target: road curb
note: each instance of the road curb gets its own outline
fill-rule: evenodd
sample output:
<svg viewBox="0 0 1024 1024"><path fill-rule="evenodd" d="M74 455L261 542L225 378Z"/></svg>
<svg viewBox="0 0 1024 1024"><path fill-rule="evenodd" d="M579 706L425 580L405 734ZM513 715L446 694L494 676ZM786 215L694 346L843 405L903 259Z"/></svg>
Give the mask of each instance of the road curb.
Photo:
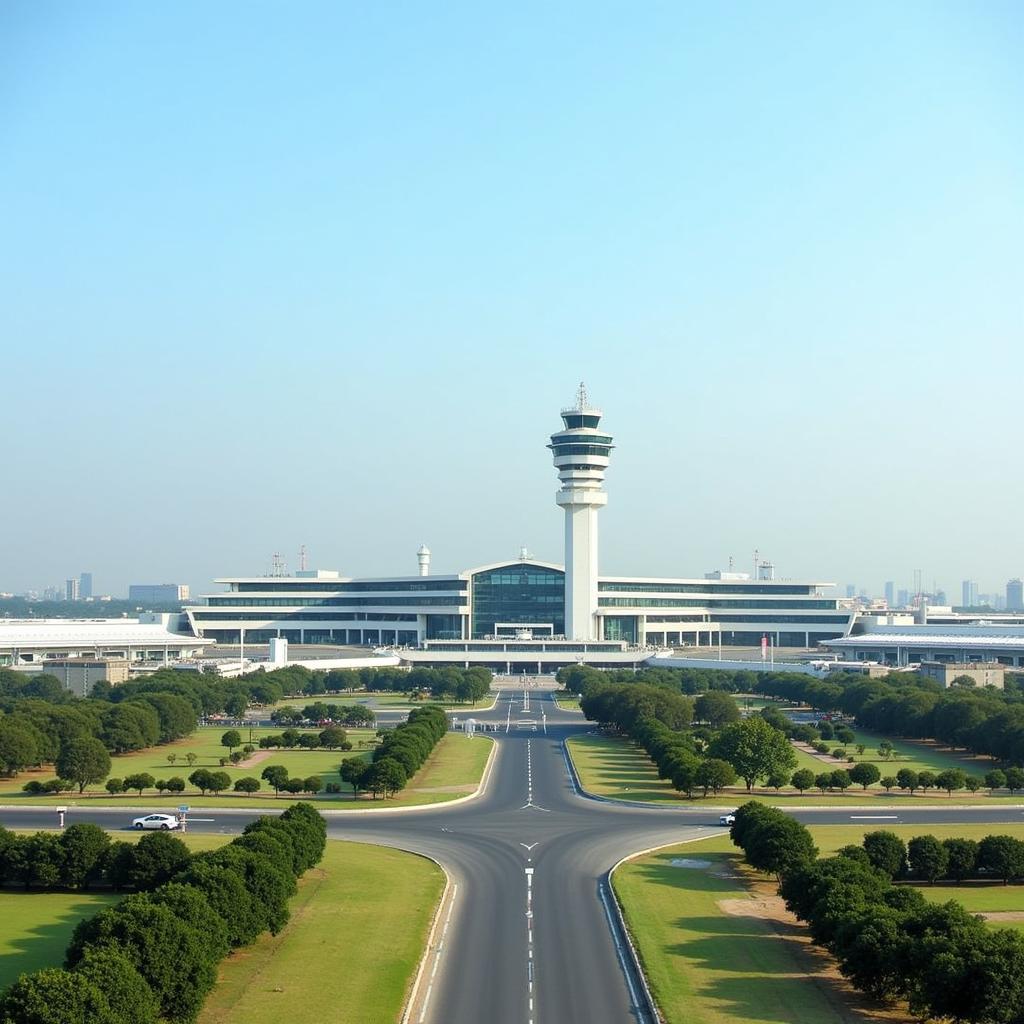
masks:
<svg viewBox="0 0 1024 1024"><path fill-rule="evenodd" d="M447 870L440 862L426 854L417 854L434 863L443 873L445 877L445 885L433 915L425 946L414 979L404 1006L401 1018L401 1024L409 1024L417 998L420 984L427 965L434 942L436 931L442 915L443 910L452 888L452 880Z"/></svg>
<svg viewBox="0 0 1024 1024"><path fill-rule="evenodd" d="M633 966L640 981L649 1012L656 1024L663 1024L663 1017L650 989L644 968L625 919L621 904L614 888L612 876L621 865L627 862L668 847L704 841L711 835L662 844L632 853L622 858L608 870L605 876L605 884L611 898L612 905L615 909L617 921L626 940Z"/></svg>

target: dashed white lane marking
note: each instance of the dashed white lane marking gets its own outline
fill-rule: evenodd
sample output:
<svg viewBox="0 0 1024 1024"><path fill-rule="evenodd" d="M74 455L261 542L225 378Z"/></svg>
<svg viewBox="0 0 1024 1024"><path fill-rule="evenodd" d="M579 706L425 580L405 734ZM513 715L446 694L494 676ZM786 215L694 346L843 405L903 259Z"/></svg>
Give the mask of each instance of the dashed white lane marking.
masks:
<svg viewBox="0 0 1024 1024"><path fill-rule="evenodd" d="M427 987L417 1024L421 1024L425 1021L433 988L433 982L438 970L441 958L445 948L445 940L451 921L458 888L457 883L453 885L448 910L442 930L440 939L435 950L433 963L430 975L430 982Z"/></svg>
<svg viewBox="0 0 1024 1024"><path fill-rule="evenodd" d="M524 869L526 880L526 909L527 931L527 969L528 1003L529 1012L528 1019L528 1024L534 1024L534 971L533 948L533 935L532 920L533 916L532 901L532 887L534 868L530 867Z"/></svg>

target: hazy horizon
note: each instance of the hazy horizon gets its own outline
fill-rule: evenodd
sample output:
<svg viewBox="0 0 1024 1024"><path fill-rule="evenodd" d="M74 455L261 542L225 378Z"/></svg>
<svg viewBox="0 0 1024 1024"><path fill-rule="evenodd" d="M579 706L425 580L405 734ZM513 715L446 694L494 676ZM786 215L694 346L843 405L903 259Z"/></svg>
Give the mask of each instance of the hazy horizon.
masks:
<svg viewBox="0 0 1024 1024"><path fill-rule="evenodd" d="M176 4L173 8L13 2L0 9L0 194L3 198L4 473L8 488L0 545L0 590L22 592L92 570L95 593L125 594L129 582L187 582L201 595L217 576L267 573L274 551L294 570L303 543L310 564L356 576L412 575L424 541L440 574L516 556L524 543L538 559L562 561L562 521L547 441L582 378L615 441L600 524L603 575L698 576L718 568L750 569L755 548L785 577L902 588L937 581L956 605L964 578L995 594L1024 569L1016 519L1024 488L1014 444L1021 434L1024 198L1024 13L1016 3L766 7L527 5L513 9Z"/></svg>

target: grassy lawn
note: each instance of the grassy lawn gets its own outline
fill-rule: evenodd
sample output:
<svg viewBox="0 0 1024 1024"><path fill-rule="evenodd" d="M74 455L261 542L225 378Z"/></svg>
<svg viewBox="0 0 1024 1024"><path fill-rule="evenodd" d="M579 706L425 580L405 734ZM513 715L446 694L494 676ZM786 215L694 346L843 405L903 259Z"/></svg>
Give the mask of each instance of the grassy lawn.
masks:
<svg viewBox="0 0 1024 1024"><path fill-rule="evenodd" d="M864 761L876 764L883 775L895 775L902 768L910 768L917 771L927 770L937 774L943 770L959 768L969 775L981 777L995 765L991 758L975 757L965 752L950 751L930 741L898 740L865 730L854 729L855 739L853 743L844 744L837 740L827 740L830 749L842 747L855 757L856 762ZM877 747L887 737L894 744L895 756L889 760L882 760L877 755ZM821 772L826 764L807 754L798 751L801 756L800 767L809 767ZM856 746L861 742L867 747L863 756L856 754ZM843 765L829 758L828 764Z"/></svg>
<svg viewBox="0 0 1024 1024"><path fill-rule="evenodd" d="M650 760L628 740L588 734L569 738L567 744L583 788L593 794L610 797L659 803L683 803L682 795L672 789L671 784L658 778L656 769ZM725 796L726 803L733 798Z"/></svg>
<svg viewBox="0 0 1024 1024"><path fill-rule="evenodd" d="M117 896L106 893L45 893L2 891L0 897L0 989L6 988L23 973L61 964L74 927L82 919L91 916L118 900Z"/></svg>
<svg viewBox="0 0 1024 1024"><path fill-rule="evenodd" d="M563 710L575 711L579 711L580 700L579 695L565 692L555 692L553 695L556 705Z"/></svg>
<svg viewBox="0 0 1024 1024"><path fill-rule="evenodd" d="M794 1021L833 1022L861 1021L874 1016L872 1007L838 981L827 957L809 945L804 929L762 919L758 901L775 893L775 883L747 869L728 836L718 834L703 840L676 845L623 864L612 878L654 994L668 1024L784 1024ZM866 832L887 828L905 839L922 834L979 839L993 832L1024 838L1024 824L907 826L882 823L816 826L810 829L823 856L847 844L859 844ZM1024 911L1024 885L984 884L920 886L925 896L940 903L955 898L973 912ZM1024 922L992 921L991 927L1024 928ZM680 867L679 860L704 861L706 866Z"/></svg>
<svg viewBox="0 0 1024 1024"><path fill-rule="evenodd" d="M750 899L737 853L726 835L673 847L622 865L612 878L654 995L668 1024L789 1024L796 1021L826 1024L864 1020L845 999L840 987L833 977L813 975L824 958L795 936L780 932L769 922L752 915L727 914L719 901ZM694 858L709 862L708 866L691 868L673 865L673 859Z"/></svg>
<svg viewBox="0 0 1024 1024"><path fill-rule="evenodd" d="M586 735L569 738L568 746L584 789L594 794L613 798L658 803L705 803L724 806L744 801L752 796L767 803L783 806L798 805L842 806L868 802L897 807L908 804L962 804L1001 803L1018 804L1024 802L1024 793L1011 796L1004 791L993 798L986 789L971 795L965 791L954 792L950 798L944 791L917 791L914 796L894 789L889 795L877 785L864 790L856 784L842 794L835 792L822 794L816 789L801 794L789 786L778 792L756 787L749 796L742 785L724 790L716 796L710 793L707 800L687 801L683 795L676 792L668 781L658 779L655 767L645 754L628 740L612 736ZM847 763L830 759L822 762L795 747L799 768L808 767L817 774L840 767L853 767ZM937 758L942 752L927 749L918 755L918 764L938 763ZM878 762L883 774L893 774L909 762L904 760L897 763ZM982 774L984 767L976 762L971 773Z"/></svg>
<svg viewBox="0 0 1024 1024"><path fill-rule="evenodd" d="M48 802L77 805L172 808L184 802L193 807L216 806L271 808L296 799L311 800L323 809L347 809L353 805L351 788L337 777L342 758L360 755L369 757L377 740L371 730L348 730L348 739L356 745L351 752L320 750L271 750L264 761L247 768L229 764L222 767L218 760L227 753L218 741L226 729L206 727L182 741L112 758L111 777L121 777L145 771L160 779L175 775L186 779L199 766L228 773L232 780L248 776L258 778L266 766L283 765L292 777L320 776L323 782L340 782L343 788L341 795L275 795L266 782L260 795L251 797L228 791L216 796L202 796L189 785L184 794L160 796L154 789L111 796L99 785L88 788L82 797L74 792L55 797L27 795L20 790L25 782L34 778L43 781L54 777L52 770L24 773L0 783L0 801ZM443 802L465 794L479 782L490 744L470 740L461 733L449 733L441 740L431 757L400 796L388 804L404 805ZM255 744L261 735L280 734L281 729L240 729L246 743L251 732ZM185 757L191 751L197 758L191 767ZM456 787L449 792L438 792L437 787ZM170 753L177 758L172 766L166 759ZM359 803L374 802L368 797L361 797Z"/></svg>
<svg viewBox="0 0 1024 1024"><path fill-rule="evenodd" d="M330 841L321 864L306 873L291 904L292 918L285 930L276 937L265 934L254 945L233 954L222 963L217 984L200 1015L200 1024L275 1024L284 1017L298 1023L328 1020L349 1024L397 1019L423 949L432 913L444 885L443 873L431 862L415 855L367 845ZM22 973L60 964L76 923L120 898L108 893L27 893L3 890L0 894L0 990L14 981ZM188 834L182 838L195 850L212 849L229 841L227 836ZM116 834L130 841L137 836Z"/></svg>
<svg viewBox="0 0 1024 1024"><path fill-rule="evenodd" d="M6 988L23 973L61 964L72 933L79 920L91 916L119 900L119 896L106 892L39 893L13 889L5 889L0 892L0 989ZM228 836L188 834L182 837L191 848L198 850L211 849L226 843ZM141 837L135 833L117 834L112 837L118 840L135 841Z"/></svg>
<svg viewBox="0 0 1024 1024"><path fill-rule="evenodd" d="M282 1019L300 1024L323 1021L356 1024L397 1020L425 943L432 913L444 886L443 874L432 862L408 853L354 843L329 842L323 861L300 881L299 894L292 900L292 919L279 936L264 935L255 945L232 956L222 964L218 982L199 1017L199 1024L278 1024Z"/></svg>

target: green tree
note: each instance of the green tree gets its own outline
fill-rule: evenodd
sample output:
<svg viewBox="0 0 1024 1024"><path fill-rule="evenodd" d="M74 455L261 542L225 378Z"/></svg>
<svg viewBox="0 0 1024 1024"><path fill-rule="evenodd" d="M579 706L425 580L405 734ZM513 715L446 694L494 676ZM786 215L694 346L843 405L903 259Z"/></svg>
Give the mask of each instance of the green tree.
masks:
<svg viewBox="0 0 1024 1024"><path fill-rule="evenodd" d="M726 726L710 746L709 753L711 757L728 761L744 781L749 792L757 780L774 772L790 772L795 768L797 761L795 753L786 736L761 718L755 716Z"/></svg>
<svg viewBox="0 0 1024 1024"><path fill-rule="evenodd" d="M1005 772L999 769L993 769L986 773L984 777L985 784L990 790L994 790L1006 787L1007 779Z"/></svg>
<svg viewBox="0 0 1024 1024"><path fill-rule="evenodd" d="M347 734L345 730L338 726L329 726L321 731L319 735L319 739L321 746L332 750L342 746L347 740Z"/></svg>
<svg viewBox="0 0 1024 1024"><path fill-rule="evenodd" d="M189 767L193 767L198 759L198 755L193 751L188 751L185 756L185 759Z"/></svg>
<svg viewBox="0 0 1024 1024"><path fill-rule="evenodd" d="M344 758L338 771L342 780L352 786L354 798L358 796L359 792L366 788L366 778L370 764L361 757Z"/></svg>
<svg viewBox="0 0 1024 1024"><path fill-rule="evenodd" d="M790 781L792 786L801 793L813 787L815 783L815 777L814 772L809 769L800 769L793 773Z"/></svg>
<svg viewBox="0 0 1024 1024"><path fill-rule="evenodd" d="M1018 790L1024 788L1024 770L1017 767L1011 767L1005 771L1006 785L1012 795Z"/></svg>
<svg viewBox="0 0 1024 1024"><path fill-rule="evenodd" d="M118 795L126 791L124 780L115 777L111 777L106 780L104 788L110 795Z"/></svg>
<svg viewBox="0 0 1024 1024"><path fill-rule="evenodd" d="M979 869L992 876L1002 878L1005 884L1024 876L1024 842L1007 835L989 835L982 839L979 845L977 865Z"/></svg>
<svg viewBox="0 0 1024 1024"><path fill-rule="evenodd" d="M961 769L947 769L937 774L934 781L938 789L946 789L949 798L953 790L959 790L964 788L966 784L966 775Z"/></svg>
<svg viewBox="0 0 1024 1024"><path fill-rule="evenodd" d="M898 771L896 777L898 785L902 789L908 790L912 796L920 784L919 775L917 771L907 768L903 768Z"/></svg>
<svg viewBox="0 0 1024 1024"><path fill-rule="evenodd" d="M918 783L921 789L926 792L936 785L936 774L930 771L925 770L918 773Z"/></svg>
<svg viewBox="0 0 1024 1024"><path fill-rule="evenodd" d="M303 784L302 791L311 794L317 794L323 787L323 782L321 776L313 775L303 779Z"/></svg>
<svg viewBox="0 0 1024 1024"><path fill-rule="evenodd" d="M902 877L906 870L907 856L907 847L903 840L892 832L881 830L865 834L863 841L863 846L872 865L890 878Z"/></svg>
<svg viewBox="0 0 1024 1024"><path fill-rule="evenodd" d="M155 779L150 773L143 772L126 776L124 783L126 790L136 790L141 797L143 791L148 788L152 788L155 784Z"/></svg>
<svg viewBox="0 0 1024 1024"><path fill-rule="evenodd" d="M951 838L943 840L943 845L947 855L947 870L949 876L959 883L976 875L979 855L979 844L973 840L961 838Z"/></svg>
<svg viewBox="0 0 1024 1024"><path fill-rule="evenodd" d="M242 744L242 739L239 731L234 728L223 733L221 737L220 743L228 749L229 753Z"/></svg>
<svg viewBox="0 0 1024 1024"><path fill-rule="evenodd" d="M139 890L154 889L167 882L187 866L191 859L191 854L185 842L180 838L164 831L154 831L143 836L135 847L133 860L127 875L128 883Z"/></svg>
<svg viewBox="0 0 1024 1024"><path fill-rule="evenodd" d="M258 792L261 787L260 781L253 777L244 777L235 781L234 786L234 791L249 794Z"/></svg>
<svg viewBox="0 0 1024 1024"><path fill-rule="evenodd" d="M877 766L870 762L860 762L850 769L849 774L852 782L861 785L864 792L870 786L879 781L881 773Z"/></svg>
<svg viewBox="0 0 1024 1024"><path fill-rule="evenodd" d="M822 772L815 775L814 780L814 784L820 791L823 794L832 787L832 772Z"/></svg>
<svg viewBox="0 0 1024 1024"><path fill-rule="evenodd" d="M81 974L59 969L46 969L30 974L23 974L0 998L0 1021L4 1024L108 1024L111 1020L109 1006L103 994L89 978Z"/></svg>
<svg viewBox="0 0 1024 1024"><path fill-rule="evenodd" d="M937 838L931 835L922 835L911 838L907 845L907 851L910 873L915 877L931 884L945 875L949 865L949 855L947 850Z"/></svg>
<svg viewBox="0 0 1024 1024"><path fill-rule="evenodd" d="M110 844L109 835L97 825L86 823L76 823L66 828L59 836L59 842L62 854L61 861L61 884L68 888L85 888L100 877L105 857Z"/></svg>
<svg viewBox="0 0 1024 1024"><path fill-rule="evenodd" d="M15 774L40 762L40 753L37 738L33 730L20 723L0 718L0 771L8 775Z"/></svg>
<svg viewBox="0 0 1024 1024"><path fill-rule="evenodd" d="M884 776L880 779L880 783L885 790L887 794L894 788L898 786L898 781L896 777L890 775Z"/></svg>
<svg viewBox="0 0 1024 1024"><path fill-rule="evenodd" d="M713 758L707 758L699 763L696 769L695 783L703 788L703 797L707 797L709 790L717 794L725 787L734 785L736 781L736 773L729 761Z"/></svg>
<svg viewBox="0 0 1024 1024"><path fill-rule="evenodd" d="M275 791L275 795L279 794L285 786L288 781L289 775L287 768L280 765L268 765L261 773L261 778L266 781Z"/></svg>
<svg viewBox="0 0 1024 1024"><path fill-rule="evenodd" d="M213 777L213 773L207 768L198 768L189 775L189 781L205 795L211 787Z"/></svg>
<svg viewBox="0 0 1024 1024"><path fill-rule="evenodd" d="M843 792L850 787L852 783L852 779L849 771L845 769L835 769L830 774L830 780L831 788L838 789Z"/></svg>
<svg viewBox="0 0 1024 1024"><path fill-rule="evenodd" d="M73 782L78 785L80 795L88 785L101 782L108 776L111 766L110 756L102 742L94 737L85 736L72 738L62 745L55 767L59 777Z"/></svg>
<svg viewBox="0 0 1024 1024"><path fill-rule="evenodd" d="M892 759L895 753L893 745L888 739L880 741L877 751L879 758L887 761Z"/></svg>
<svg viewBox="0 0 1024 1024"><path fill-rule="evenodd" d="M111 1024L155 1024L158 1012L158 1005L152 990L136 969L123 949L115 944L85 951L74 973L88 980L102 993L107 1002L109 1017L94 1017L89 1024L100 1024L105 1021Z"/></svg>
<svg viewBox="0 0 1024 1024"><path fill-rule="evenodd" d="M169 793L180 793L184 792L185 786L185 781L181 777L173 776L166 780L166 787Z"/></svg>
<svg viewBox="0 0 1024 1024"><path fill-rule="evenodd" d="M114 945L122 948L150 987L159 1004L160 1014L171 1021L183 1023L193 1021L216 978L216 964L208 958L204 938L170 909L151 901L147 893L129 895L117 905L79 923L74 932L67 954L66 965L73 969L83 958L87 951Z"/></svg>
<svg viewBox="0 0 1024 1024"><path fill-rule="evenodd" d="M231 785L231 779L228 773L221 771L211 773L208 782L208 788L212 793L217 794L229 789Z"/></svg>
<svg viewBox="0 0 1024 1024"><path fill-rule="evenodd" d="M712 690L699 695L695 700L694 716L697 721L703 722L713 729L720 729L727 725L740 720L740 711L733 696L723 691Z"/></svg>
<svg viewBox="0 0 1024 1024"><path fill-rule="evenodd" d="M283 790L289 794L296 795L304 791L304 780L299 777L291 777L284 783Z"/></svg>

